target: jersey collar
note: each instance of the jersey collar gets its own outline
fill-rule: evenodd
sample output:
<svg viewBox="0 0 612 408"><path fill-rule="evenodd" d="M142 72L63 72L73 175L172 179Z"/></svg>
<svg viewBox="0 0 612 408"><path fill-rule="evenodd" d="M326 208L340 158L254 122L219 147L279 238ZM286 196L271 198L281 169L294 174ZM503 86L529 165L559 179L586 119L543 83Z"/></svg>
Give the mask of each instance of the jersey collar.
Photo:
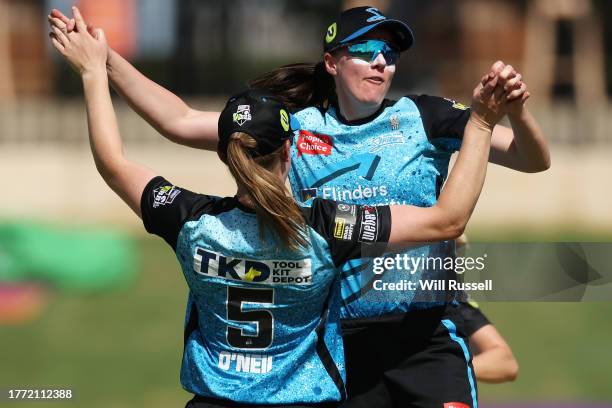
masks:
<svg viewBox="0 0 612 408"><path fill-rule="evenodd" d="M356 126L365 124L370 122L377 118L384 110L386 108L393 105L394 101L388 99L384 99L377 111L367 117L358 119L351 121L343 117L338 106L336 104L332 105L334 109L336 118L338 119L338 121L346 125L352 126Z"/></svg>

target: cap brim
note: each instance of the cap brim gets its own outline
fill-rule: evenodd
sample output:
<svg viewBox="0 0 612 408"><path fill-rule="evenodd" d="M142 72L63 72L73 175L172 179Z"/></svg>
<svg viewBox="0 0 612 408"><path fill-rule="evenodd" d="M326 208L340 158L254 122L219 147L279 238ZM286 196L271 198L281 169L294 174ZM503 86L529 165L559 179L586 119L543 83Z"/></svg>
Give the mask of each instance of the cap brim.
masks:
<svg viewBox="0 0 612 408"><path fill-rule="evenodd" d="M398 41L399 51L404 51L410 48L414 43L414 35L408 25L401 21L391 19L387 19L361 28L339 42L340 45L354 40L377 27L384 26L388 27L394 34L395 32Z"/></svg>

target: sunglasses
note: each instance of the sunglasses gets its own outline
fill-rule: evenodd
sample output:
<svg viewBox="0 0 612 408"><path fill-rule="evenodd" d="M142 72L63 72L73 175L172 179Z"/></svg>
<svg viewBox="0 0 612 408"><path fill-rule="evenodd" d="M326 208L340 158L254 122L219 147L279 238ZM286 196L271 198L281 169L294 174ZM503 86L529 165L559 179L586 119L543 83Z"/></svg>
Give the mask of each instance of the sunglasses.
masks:
<svg viewBox="0 0 612 408"><path fill-rule="evenodd" d="M381 40L367 40L356 43L345 45L349 56L351 57L360 59L370 63L374 61L380 53L382 54L388 66L389 65L394 65L399 58L400 52L386 42Z"/></svg>

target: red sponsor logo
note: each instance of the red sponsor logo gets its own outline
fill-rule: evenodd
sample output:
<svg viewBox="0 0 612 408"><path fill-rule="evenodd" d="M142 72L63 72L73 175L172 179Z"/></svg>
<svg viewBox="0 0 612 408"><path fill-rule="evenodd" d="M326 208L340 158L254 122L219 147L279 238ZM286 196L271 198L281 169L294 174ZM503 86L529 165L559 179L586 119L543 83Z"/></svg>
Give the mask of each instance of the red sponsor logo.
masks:
<svg viewBox="0 0 612 408"><path fill-rule="evenodd" d="M449 403L444 403L443 408L470 408L470 406L466 404L457 402L447 402Z"/></svg>
<svg viewBox="0 0 612 408"><path fill-rule="evenodd" d="M316 134L306 130L300 130L297 143L298 153L298 158L301 154L318 155L330 156L333 144L331 137L323 134Z"/></svg>

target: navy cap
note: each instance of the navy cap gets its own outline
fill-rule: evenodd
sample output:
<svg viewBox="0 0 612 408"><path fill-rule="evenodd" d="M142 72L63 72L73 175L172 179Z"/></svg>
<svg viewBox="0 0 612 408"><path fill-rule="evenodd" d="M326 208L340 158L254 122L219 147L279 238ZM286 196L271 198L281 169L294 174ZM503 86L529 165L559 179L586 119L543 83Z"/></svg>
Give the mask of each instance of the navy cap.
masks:
<svg viewBox="0 0 612 408"><path fill-rule="evenodd" d="M371 30L377 27L383 27L393 33L396 38L395 44L399 47L399 51L404 51L410 48L414 42L414 37L412 31L407 24L399 20L389 19L380 12L377 8L365 6L348 9L342 12L336 21L329 26L325 35L323 45L326 52L338 47L352 42Z"/></svg>
<svg viewBox="0 0 612 408"><path fill-rule="evenodd" d="M261 91L253 90L247 90L231 97L219 117L218 125L219 141L217 151L221 158L225 159L230 136L237 131L248 134L256 140L257 146L249 151L250 157L259 157L272 153L281 147L285 141L293 138L293 133L299 126L287 108L279 101L272 96Z"/></svg>

